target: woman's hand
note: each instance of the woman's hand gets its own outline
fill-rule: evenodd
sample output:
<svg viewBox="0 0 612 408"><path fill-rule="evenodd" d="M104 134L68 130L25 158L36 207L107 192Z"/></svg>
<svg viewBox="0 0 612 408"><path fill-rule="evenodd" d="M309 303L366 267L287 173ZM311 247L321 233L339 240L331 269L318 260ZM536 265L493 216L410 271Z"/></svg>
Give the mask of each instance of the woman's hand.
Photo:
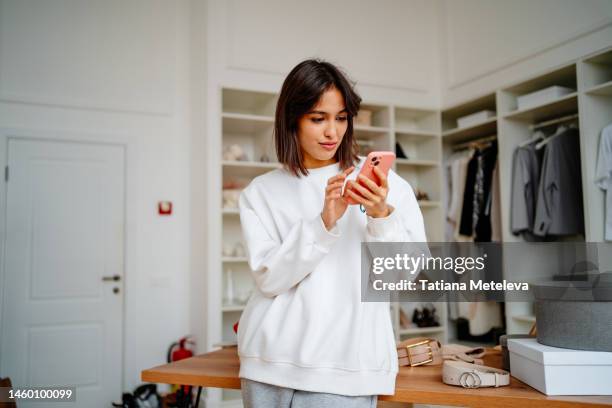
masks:
<svg viewBox="0 0 612 408"><path fill-rule="evenodd" d="M335 226L336 222L345 212L348 206L348 204L342 195L342 189L345 179L353 170L355 166L352 166L335 176L330 178L327 183L325 194L324 207L322 211L321 216L327 230L331 230Z"/></svg>
<svg viewBox="0 0 612 408"><path fill-rule="evenodd" d="M364 206L368 215L374 218L379 218L388 216L392 212L392 207L387 204L386 200L389 189L386 175L377 167L374 165L373 170L381 183L380 187L373 181L363 175L359 175L358 180L365 184L364 186L356 181L348 181L352 189L346 188L345 193L359 203ZM359 193L358 195L355 191Z"/></svg>

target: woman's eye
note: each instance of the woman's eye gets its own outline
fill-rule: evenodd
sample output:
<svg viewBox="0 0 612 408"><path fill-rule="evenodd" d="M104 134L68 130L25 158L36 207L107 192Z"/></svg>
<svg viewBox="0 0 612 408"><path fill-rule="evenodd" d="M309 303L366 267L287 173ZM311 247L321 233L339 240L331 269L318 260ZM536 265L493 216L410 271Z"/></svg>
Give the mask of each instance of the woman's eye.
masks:
<svg viewBox="0 0 612 408"><path fill-rule="evenodd" d="M311 118L311 120L315 123L319 123L323 121L325 119L321 118Z"/></svg>
<svg viewBox="0 0 612 408"><path fill-rule="evenodd" d="M347 119L347 117L345 116L341 116L343 117L338 117L337 120L342 121L346 121Z"/></svg>

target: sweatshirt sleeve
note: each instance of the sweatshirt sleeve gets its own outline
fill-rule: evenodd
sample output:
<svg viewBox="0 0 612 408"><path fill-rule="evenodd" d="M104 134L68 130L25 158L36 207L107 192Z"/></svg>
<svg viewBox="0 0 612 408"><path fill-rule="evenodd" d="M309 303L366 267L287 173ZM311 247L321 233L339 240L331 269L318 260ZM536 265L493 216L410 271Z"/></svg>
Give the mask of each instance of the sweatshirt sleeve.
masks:
<svg viewBox="0 0 612 408"><path fill-rule="evenodd" d="M415 195L410 184L403 180L399 180L399 176L390 173L389 178L390 188L397 188L402 190L398 194L399 198L396 205L389 203L393 208L391 213L386 217L379 218L367 217L366 242L426 242L427 240L424 225L423 217ZM391 179L398 181L391 186Z"/></svg>
<svg viewBox="0 0 612 408"><path fill-rule="evenodd" d="M258 196L247 189L242 192L239 199L239 209L242 230L245 240L248 257L248 262L258 288L266 297L273 297L279 295L291 289L314 270L340 236L337 225L328 232L320 215L310 219L301 219L292 226L285 236L279 239L268 232L275 226L267 225L263 218L263 214L257 213L255 200ZM268 218L268 224L273 221Z"/></svg>

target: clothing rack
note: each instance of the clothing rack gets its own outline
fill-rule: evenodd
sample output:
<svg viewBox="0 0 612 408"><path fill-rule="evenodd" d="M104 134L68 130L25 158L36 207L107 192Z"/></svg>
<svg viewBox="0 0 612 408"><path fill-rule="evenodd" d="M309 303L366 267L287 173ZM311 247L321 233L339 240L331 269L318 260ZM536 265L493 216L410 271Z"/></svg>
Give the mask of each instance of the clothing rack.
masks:
<svg viewBox="0 0 612 408"><path fill-rule="evenodd" d="M488 136L475 139L455 145L453 146L453 150L456 151L461 150L472 147L476 147L477 145L486 143L497 140L497 135L492 135Z"/></svg>
<svg viewBox="0 0 612 408"><path fill-rule="evenodd" d="M569 115L553 119L534 124L530 126L530 130L540 129L541 128L560 123L570 121L576 119L578 119L579 115L577 114L573 114Z"/></svg>

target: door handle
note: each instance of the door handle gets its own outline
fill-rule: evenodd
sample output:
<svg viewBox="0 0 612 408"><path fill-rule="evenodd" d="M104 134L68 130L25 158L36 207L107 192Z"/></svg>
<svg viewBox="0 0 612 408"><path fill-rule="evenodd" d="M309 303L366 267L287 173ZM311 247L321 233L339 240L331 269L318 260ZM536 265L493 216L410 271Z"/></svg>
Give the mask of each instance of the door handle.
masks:
<svg viewBox="0 0 612 408"><path fill-rule="evenodd" d="M116 282L121 280L121 276L119 275L114 275L112 276L106 276L102 277L102 281L112 281Z"/></svg>

